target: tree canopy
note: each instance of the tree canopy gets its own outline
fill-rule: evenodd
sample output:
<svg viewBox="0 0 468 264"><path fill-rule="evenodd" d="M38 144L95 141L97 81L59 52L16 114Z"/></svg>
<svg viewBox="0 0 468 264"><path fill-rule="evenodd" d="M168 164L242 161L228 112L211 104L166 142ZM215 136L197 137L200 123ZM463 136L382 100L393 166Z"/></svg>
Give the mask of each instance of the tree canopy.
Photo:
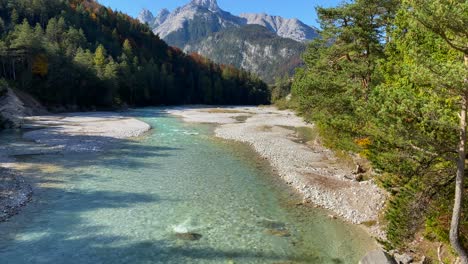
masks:
<svg viewBox="0 0 468 264"><path fill-rule="evenodd" d="M149 28L126 15L104 7L92 0L0 0L0 28L5 29L0 32L0 60L2 65L0 77L9 81L11 85L28 92L35 96L48 106L84 109L99 107L117 107L125 104L138 106L198 103L209 104L265 104L269 102L269 88L258 78L247 72L225 65L218 65L195 54L188 55L177 49L170 47L151 32Z"/></svg>
<svg viewBox="0 0 468 264"><path fill-rule="evenodd" d="M321 129L327 131L323 136L326 143L335 148L359 153L370 160L377 175L375 180L392 194L385 215L388 240L386 246L393 248L407 247L417 233L422 233L428 239L451 243L462 260L466 261L463 251L468 244L468 201L462 197L468 193L468 186L463 181L464 176L466 129L466 108L468 83L468 2L460 0L407 0L401 1L379 0L356 0L334 8L317 8L322 27L321 38L311 44L304 56L305 66L297 71L292 88L292 105L308 119L317 123Z"/></svg>

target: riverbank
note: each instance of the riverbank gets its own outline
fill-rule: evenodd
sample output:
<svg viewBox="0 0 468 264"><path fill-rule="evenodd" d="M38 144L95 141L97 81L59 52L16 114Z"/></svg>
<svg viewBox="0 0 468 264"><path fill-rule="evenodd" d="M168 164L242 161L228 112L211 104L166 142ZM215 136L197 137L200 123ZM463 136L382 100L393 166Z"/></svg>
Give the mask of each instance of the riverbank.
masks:
<svg viewBox="0 0 468 264"><path fill-rule="evenodd" d="M19 174L10 169L2 168L0 166L0 222L4 221L10 217L18 213L19 209L27 203L30 199L32 194L32 190L31 186L24 181Z"/></svg>
<svg viewBox="0 0 468 264"><path fill-rule="evenodd" d="M57 149L60 151L84 152L89 151L99 151L103 149L107 146L119 140L140 136L152 128L147 124L136 119L109 112L94 112L92 113L73 113L62 115L40 116L27 117L25 128L39 128L39 129L24 133L23 138Z"/></svg>
<svg viewBox="0 0 468 264"><path fill-rule="evenodd" d="M16 158L21 156L47 154L61 154L69 152L78 152L101 151L112 144L125 139L140 136L151 129L149 125L139 120L114 113L99 112L91 113L72 113L61 115L53 115L25 117L23 127L29 130L22 135L29 143L0 146L0 222L17 213L20 207L25 205L31 197L33 189L28 183L21 178L19 164Z"/></svg>
<svg viewBox="0 0 468 264"><path fill-rule="evenodd" d="M272 166L283 179L303 196L305 201L330 210L335 214L354 224L365 224L373 235L380 238L384 236L379 227L379 214L385 204L386 194L372 181L360 181L354 180L353 167L340 161L333 152L320 145L319 141L310 136L305 138L301 134L301 130L313 133L314 126L305 122L290 111L280 111L273 107L235 107L219 108L197 107L180 107L168 110L168 113L182 117L186 122L219 124L214 132L218 137L247 143L253 147L257 153L270 162Z"/></svg>
<svg viewBox="0 0 468 264"><path fill-rule="evenodd" d="M0 225L0 262L25 263L29 262L68 263L141 263L150 262L173 263L344 263L355 264L369 251L377 248L375 241L359 227L340 220L329 219L327 211L310 205L301 205L302 198L279 177L273 177L272 166L253 151L247 144L213 137L214 125L187 124L180 118L165 114L163 108L145 108L128 111L125 115L135 116L155 128L138 139L122 140L100 152L18 156L24 178L34 185L34 194L29 204L17 215ZM6 132L2 136L0 145L7 146L26 144L21 133Z"/></svg>

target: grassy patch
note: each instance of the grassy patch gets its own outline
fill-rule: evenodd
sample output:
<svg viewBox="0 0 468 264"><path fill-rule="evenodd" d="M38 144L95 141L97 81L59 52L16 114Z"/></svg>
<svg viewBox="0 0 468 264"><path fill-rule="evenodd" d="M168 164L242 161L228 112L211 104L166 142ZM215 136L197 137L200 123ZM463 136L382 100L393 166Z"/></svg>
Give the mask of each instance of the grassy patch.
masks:
<svg viewBox="0 0 468 264"><path fill-rule="evenodd" d="M263 125L265 126L262 126L258 127L258 130L264 132L271 132L273 127L271 126Z"/></svg>
<svg viewBox="0 0 468 264"><path fill-rule="evenodd" d="M367 227L371 227L377 225L377 221L373 220L368 221L362 222L362 226L363 225Z"/></svg>
<svg viewBox="0 0 468 264"><path fill-rule="evenodd" d="M318 136L318 132L316 129L308 127L296 127L295 130L297 134L297 136L307 142L316 140Z"/></svg>
<svg viewBox="0 0 468 264"><path fill-rule="evenodd" d="M318 132L316 129L308 127L303 127L283 126L278 126L292 131L294 131L296 139L298 140L294 140L295 142L300 143L307 143L316 140L318 136Z"/></svg>

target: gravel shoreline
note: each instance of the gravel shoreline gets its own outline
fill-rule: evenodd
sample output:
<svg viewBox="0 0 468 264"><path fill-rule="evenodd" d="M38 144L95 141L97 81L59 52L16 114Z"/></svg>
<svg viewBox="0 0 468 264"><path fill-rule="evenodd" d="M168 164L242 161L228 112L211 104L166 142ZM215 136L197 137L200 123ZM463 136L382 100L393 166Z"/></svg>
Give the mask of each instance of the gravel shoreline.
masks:
<svg viewBox="0 0 468 264"><path fill-rule="evenodd" d="M16 169L19 164L14 156L27 155L52 154L75 152L89 152L100 151L114 143L129 138L141 136L152 128L149 125L136 119L112 113L102 112L94 112L92 113L71 113L63 115L35 116L25 118L25 124L22 128L35 129L22 135L27 141L19 143L0 145L0 222L4 221L13 215L17 214L21 208L31 199L33 188L21 176L21 170Z"/></svg>
<svg viewBox="0 0 468 264"><path fill-rule="evenodd" d="M27 204L27 203L31 198L32 194L32 190L31 186L27 183L16 173L12 170L0 167L0 223L6 220L12 216L18 213L21 207Z"/></svg>
<svg viewBox="0 0 468 264"><path fill-rule="evenodd" d="M371 181L359 182L353 179L353 169L343 165L333 152L316 143L306 144L299 142L295 136L294 128L314 128L313 124L307 124L300 118L290 111L280 111L273 107L235 107L219 108L197 107L180 107L169 109L167 113L180 116L187 122L219 124L214 132L217 137L243 142L249 144L262 157L269 161L272 166L284 180L300 193L306 201L330 210L335 214L354 224L364 224L372 226L367 228L374 236L381 238L385 235L379 230L379 213L383 209L387 195Z"/></svg>
<svg viewBox="0 0 468 264"><path fill-rule="evenodd" d="M26 139L57 149L63 152L76 152L99 151L111 144L120 140L140 136L151 129L149 125L136 119L109 112L94 112L92 113L71 113L64 115L36 116L26 118L26 123L25 128L40 128L40 129L27 132L22 136Z"/></svg>

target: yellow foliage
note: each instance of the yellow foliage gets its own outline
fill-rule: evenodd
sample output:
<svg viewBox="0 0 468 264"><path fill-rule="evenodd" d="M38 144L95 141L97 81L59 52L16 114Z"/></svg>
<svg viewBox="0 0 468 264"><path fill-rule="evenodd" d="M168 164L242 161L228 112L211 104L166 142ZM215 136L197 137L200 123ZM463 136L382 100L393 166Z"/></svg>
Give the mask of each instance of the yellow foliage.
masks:
<svg viewBox="0 0 468 264"><path fill-rule="evenodd" d="M355 140L355 143L359 146L364 149L368 148L371 144L372 142L370 138L368 137L364 137L366 138L360 138Z"/></svg>
<svg viewBox="0 0 468 264"><path fill-rule="evenodd" d="M42 76L46 76L48 73L48 59L46 55L44 54L38 54L40 55L36 55L33 59L32 66L32 70L33 74L34 74Z"/></svg>
<svg viewBox="0 0 468 264"><path fill-rule="evenodd" d="M372 143L371 139L368 137L363 138L355 139L354 142L363 150L359 153L364 157L369 157L370 152L368 149L368 148Z"/></svg>

